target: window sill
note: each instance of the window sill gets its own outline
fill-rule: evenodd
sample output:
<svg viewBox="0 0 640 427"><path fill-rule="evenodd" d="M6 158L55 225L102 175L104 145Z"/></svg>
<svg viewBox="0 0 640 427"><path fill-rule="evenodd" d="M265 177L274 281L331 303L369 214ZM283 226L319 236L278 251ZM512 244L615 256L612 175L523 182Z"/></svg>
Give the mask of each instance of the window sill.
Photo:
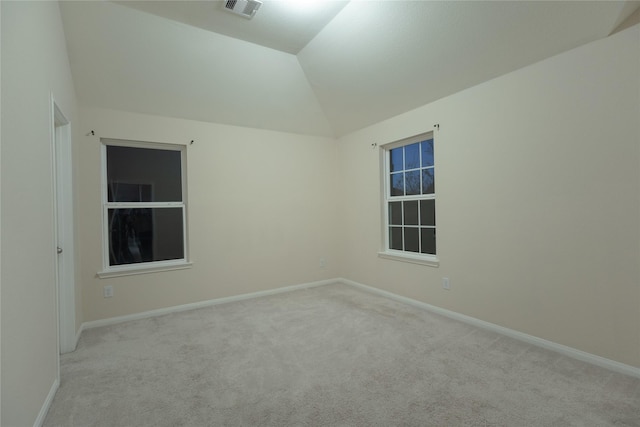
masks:
<svg viewBox="0 0 640 427"><path fill-rule="evenodd" d="M101 279L116 277L151 273L165 271L178 270L191 268L194 263L182 261L181 262L177 262L161 264L157 264L150 266L142 267L144 266L131 266L107 269L97 272L97 276Z"/></svg>
<svg viewBox="0 0 640 427"><path fill-rule="evenodd" d="M378 257L393 260L423 265L434 267L439 267L439 259L435 256L430 256L410 255L405 253L399 252L384 251L378 253Z"/></svg>

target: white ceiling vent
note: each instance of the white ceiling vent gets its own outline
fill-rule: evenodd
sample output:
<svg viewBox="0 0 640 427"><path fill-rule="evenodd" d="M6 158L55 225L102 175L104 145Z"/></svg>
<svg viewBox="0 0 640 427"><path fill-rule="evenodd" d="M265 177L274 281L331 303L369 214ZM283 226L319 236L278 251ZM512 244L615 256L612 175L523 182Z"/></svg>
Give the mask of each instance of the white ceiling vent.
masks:
<svg viewBox="0 0 640 427"><path fill-rule="evenodd" d="M262 4L262 2L257 0L224 0L224 9L228 11L239 15L249 19L253 18L253 17Z"/></svg>

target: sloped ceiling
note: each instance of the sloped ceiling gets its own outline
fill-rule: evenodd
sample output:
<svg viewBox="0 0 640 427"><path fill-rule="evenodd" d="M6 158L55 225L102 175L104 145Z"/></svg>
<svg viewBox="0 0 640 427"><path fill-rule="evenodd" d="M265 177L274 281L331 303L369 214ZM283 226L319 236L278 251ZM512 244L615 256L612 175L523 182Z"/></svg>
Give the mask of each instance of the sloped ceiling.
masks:
<svg viewBox="0 0 640 427"><path fill-rule="evenodd" d="M287 0L267 1L266 6L259 9L255 19L243 19L228 13L222 9L223 1L196 1L192 0L154 1L129 1L116 1L114 2L217 33L222 34L292 54L296 54L313 39L324 26L329 22L349 3L345 0Z"/></svg>
<svg viewBox="0 0 640 427"><path fill-rule="evenodd" d="M608 35L640 6L639 1L505 1L372 1L328 2L313 15L285 7L284 0L266 0L252 21L224 12L220 1L61 2L61 10L77 97L82 105L321 136L339 136L396 115L535 62Z"/></svg>

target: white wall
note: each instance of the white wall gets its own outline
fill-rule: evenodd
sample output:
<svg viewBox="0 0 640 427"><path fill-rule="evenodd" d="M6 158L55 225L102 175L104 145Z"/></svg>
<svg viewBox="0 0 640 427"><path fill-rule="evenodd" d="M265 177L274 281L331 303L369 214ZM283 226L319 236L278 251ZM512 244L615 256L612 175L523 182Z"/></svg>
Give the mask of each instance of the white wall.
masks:
<svg viewBox="0 0 640 427"><path fill-rule="evenodd" d="M2 366L2 342L1 338L2 324L2 306L1 302L2 288L2 252L0 246L0 367ZM2 127L2 107L0 102L0 189L2 188L1 167L2 152L1 148L2 142L2 135L1 131ZM0 424L2 419L2 386L1 388L2 380L2 369L0 368ZM2 39L1 23L2 21L2 7L0 7L0 51L1 53ZM1 67L2 58L0 53L0 82L2 79L2 65ZM1 225L2 211L2 200L0 196L0 223ZM2 99L2 86L0 83L0 100ZM1 237L1 230L0 235Z"/></svg>
<svg viewBox="0 0 640 427"><path fill-rule="evenodd" d="M1 302L2 288L2 258L1 243L0 246L0 367L2 366L2 342L1 338L2 324L2 306ZM1 167L2 152L1 148L2 144L2 135L1 131L2 127L2 107L0 102L0 189L2 188ZM2 419L2 386L1 388L2 380L2 369L0 368L0 424ZM2 33L1 29L2 25L2 7L0 7L0 53L2 49ZM0 81L2 81L2 65L1 67L2 58L0 54ZM0 196L0 223L1 225L2 211L2 200ZM2 86L0 83L0 100L2 99ZM1 236L1 229L0 231L0 238Z"/></svg>
<svg viewBox="0 0 640 427"><path fill-rule="evenodd" d="M82 109L83 134L95 128L97 136L84 138L80 145L79 193L84 319L90 321L165 307L335 277L344 277L630 365L640 366L640 231L639 80L638 25L606 39L583 46L341 138L337 143L329 139L89 108ZM106 279L94 276L101 268L99 137L173 143L197 142L188 148L189 210L192 269ZM436 165L439 269L377 258L381 246L379 152L370 145L392 141L431 130L436 122L441 125L436 134ZM102 286L114 285L115 298L102 298ZM440 285L441 277L450 277L452 291L443 291ZM320 257L327 257L327 269L318 268Z"/></svg>
<svg viewBox="0 0 640 427"><path fill-rule="evenodd" d="M2 362L2 418L0 422L3 426L28 426L34 424L58 376L57 324L55 276L55 243L54 238L51 137L52 120L51 93L65 115L75 124L75 97L58 6L57 2L14 2L3 1L0 6L2 11L2 120L1 191L2 267L1 271L2 291L1 312Z"/></svg>
<svg viewBox="0 0 640 427"><path fill-rule="evenodd" d="M341 205L349 207L343 211L343 245L342 260L347 278L637 367L640 367L640 155L640 25L543 61L349 135L340 139L341 181L345 186ZM441 124L435 136L437 213L439 269L378 258L381 232L379 154L370 143L386 143L434 129L433 124ZM450 277L451 291L441 288L441 277Z"/></svg>
<svg viewBox="0 0 640 427"><path fill-rule="evenodd" d="M80 212L78 216L85 320L90 321L194 302L322 280L338 276L339 259L335 255L339 236L336 227L340 207L334 203L340 182L337 172L337 141L331 138L307 136L93 108L81 108L83 134L95 129L96 136L85 136L79 145L81 165L77 175L80 187L77 195ZM190 269L103 279L96 278L96 273L102 269L100 151L100 137L177 144L195 143L187 147L187 164L189 248L193 265ZM114 297L103 299L104 285L113 285ZM319 263L323 257L328 261L325 269L320 268Z"/></svg>

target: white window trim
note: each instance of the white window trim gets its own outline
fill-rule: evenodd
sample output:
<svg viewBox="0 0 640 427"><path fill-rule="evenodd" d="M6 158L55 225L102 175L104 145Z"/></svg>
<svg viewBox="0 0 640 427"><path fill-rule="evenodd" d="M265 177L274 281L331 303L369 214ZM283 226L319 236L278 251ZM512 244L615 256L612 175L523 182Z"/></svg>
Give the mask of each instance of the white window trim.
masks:
<svg viewBox="0 0 640 427"><path fill-rule="evenodd" d="M411 254L402 251L392 250L389 249L378 252L378 256L381 258L417 264L425 265L433 267L439 267L439 260L437 256L422 254L411 255Z"/></svg>
<svg viewBox="0 0 640 427"><path fill-rule="evenodd" d="M102 279L116 277L144 274L165 271L178 270L191 268L194 263L183 260L173 260L169 261L161 261L157 262L143 263L144 267L137 265L129 264L124 267L113 267L104 270L97 273L97 276Z"/></svg>
<svg viewBox="0 0 640 427"><path fill-rule="evenodd" d="M189 261L189 246L187 216L186 145L158 143L101 138L101 182L102 220L102 249L103 267L101 271L97 272L97 276L102 279L107 278L133 275L190 268L193 263ZM180 259L110 266L109 257L108 212L110 208L125 208L127 207L181 207L183 215L184 257ZM107 155L106 150L107 146L119 146L139 148L171 150L181 152L182 202L161 203L157 202L139 202L135 203L119 202L108 202L107 177Z"/></svg>
<svg viewBox="0 0 640 427"><path fill-rule="evenodd" d="M391 150L398 147L430 139L434 139L434 147L436 142L434 131L407 138L401 140L379 145L381 178L381 213L382 223L381 237L382 247L377 256L380 258L435 267L439 267L440 260L437 255L415 253L389 249L389 209L388 204L390 200L389 175L390 177L389 165L390 163L389 158ZM425 199L422 195L414 198L417 200ZM435 192L431 198L437 199ZM436 238L436 246L438 241Z"/></svg>

